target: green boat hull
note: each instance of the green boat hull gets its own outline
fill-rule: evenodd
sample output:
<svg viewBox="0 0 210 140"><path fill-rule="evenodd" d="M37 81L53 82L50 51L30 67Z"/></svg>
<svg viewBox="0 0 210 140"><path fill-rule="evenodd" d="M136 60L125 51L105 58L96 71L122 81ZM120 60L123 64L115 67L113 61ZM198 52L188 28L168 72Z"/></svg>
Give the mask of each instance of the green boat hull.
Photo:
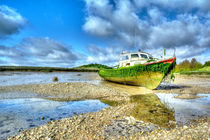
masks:
<svg viewBox="0 0 210 140"><path fill-rule="evenodd" d="M164 74L163 73L155 72L143 72L143 73L139 75L134 77L135 76L122 77L124 78L118 77L106 77L102 75L99 75L105 79L105 80L109 81L119 83L125 84L138 86L145 87L149 89L154 89L158 87L162 81L164 77Z"/></svg>
<svg viewBox="0 0 210 140"><path fill-rule="evenodd" d="M156 89L160 84L165 76L173 69L175 65L175 61L173 61L169 63L166 62L162 62L153 64L145 65L138 65L127 67L115 69L100 69L99 71L99 75L103 78L108 81L125 84L138 86L145 87L149 89Z"/></svg>

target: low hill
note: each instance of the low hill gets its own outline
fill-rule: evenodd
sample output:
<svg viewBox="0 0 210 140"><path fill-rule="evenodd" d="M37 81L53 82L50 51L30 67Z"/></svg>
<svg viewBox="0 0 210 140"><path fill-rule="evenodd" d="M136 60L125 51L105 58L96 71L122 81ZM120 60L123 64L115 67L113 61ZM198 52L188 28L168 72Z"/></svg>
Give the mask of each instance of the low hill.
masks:
<svg viewBox="0 0 210 140"><path fill-rule="evenodd" d="M111 68L105 65L97 64L89 64L87 65L83 65L78 67L72 68L68 68L52 67L40 67L24 66L0 66L0 71L23 71L27 72L25 71L43 72L52 72L61 71L72 72L70 71L75 72L96 72L101 68Z"/></svg>
<svg viewBox="0 0 210 140"><path fill-rule="evenodd" d="M99 64L87 64L89 65L84 65L74 68L77 69L81 69L94 70L100 70L98 69L103 68L110 69L111 67L105 65Z"/></svg>
<svg viewBox="0 0 210 140"><path fill-rule="evenodd" d="M189 74L187 75L196 74L210 74L210 66L206 66L204 67L199 69L195 71L183 71L179 73L181 74Z"/></svg>
<svg viewBox="0 0 210 140"><path fill-rule="evenodd" d="M0 66L0 71L16 71L31 72L57 72L61 71L66 72L96 72L99 71L95 69L79 68L67 68L51 67L39 67L23 66Z"/></svg>
<svg viewBox="0 0 210 140"><path fill-rule="evenodd" d="M206 66L202 68L197 71L204 72L210 72L210 66Z"/></svg>

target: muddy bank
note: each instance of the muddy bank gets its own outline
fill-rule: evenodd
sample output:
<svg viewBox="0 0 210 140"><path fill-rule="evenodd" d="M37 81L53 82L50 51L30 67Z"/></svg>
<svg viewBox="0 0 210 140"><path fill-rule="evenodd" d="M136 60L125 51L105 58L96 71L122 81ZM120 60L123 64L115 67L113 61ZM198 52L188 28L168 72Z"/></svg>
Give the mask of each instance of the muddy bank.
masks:
<svg viewBox="0 0 210 140"><path fill-rule="evenodd" d="M42 84L26 85L10 86L6 86L0 87L0 98L2 93L18 92L18 94L27 93L37 93L41 95L42 97L51 98L56 98L62 100L73 100L92 99L105 99L122 100L126 100L126 97L130 94L126 92L121 92L115 89L100 85L98 86L93 84L83 83L53 83L51 84Z"/></svg>
<svg viewBox="0 0 210 140"><path fill-rule="evenodd" d="M183 95L183 97L185 100L189 94L192 94L192 96L189 96L189 98L193 98L193 95L199 94L200 93L209 94L210 92L210 75L187 75L175 74L175 79L176 80L172 81L168 79L165 79L165 84L160 85L157 89L158 90L153 90L154 92L161 93L173 93L182 94L186 94L185 98Z"/></svg>
<svg viewBox="0 0 210 140"><path fill-rule="evenodd" d="M73 82L61 83L38 84L32 84L12 86L0 86L0 99L1 97L1 93L16 92L21 92L21 94L25 92L30 93L37 93L43 96L55 98L63 98L71 100L89 99L110 98L114 98L118 100L117 98L124 98L124 96L138 95L152 93L171 93L186 94L187 99L188 94L210 93L210 75L185 75L175 74L175 81L170 81L170 84L162 84L155 90L150 90L143 87L134 86L118 84L100 80L100 77L96 74L87 75L89 80L97 80L101 82L97 84ZM168 80L165 80L164 83L168 83ZM81 78L85 78L85 74L84 76ZM82 76L76 76L77 78ZM191 98L194 96L188 96Z"/></svg>

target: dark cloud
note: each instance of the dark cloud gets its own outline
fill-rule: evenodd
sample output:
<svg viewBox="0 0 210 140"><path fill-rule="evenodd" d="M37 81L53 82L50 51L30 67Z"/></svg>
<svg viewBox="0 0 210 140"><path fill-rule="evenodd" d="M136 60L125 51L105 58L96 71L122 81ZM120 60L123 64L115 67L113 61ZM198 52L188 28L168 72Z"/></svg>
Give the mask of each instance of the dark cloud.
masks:
<svg viewBox="0 0 210 140"><path fill-rule="evenodd" d="M188 58L194 57L199 55L207 51L209 49L207 48L200 48L197 46L193 47L188 47L182 56L181 54L180 57L185 59Z"/></svg>
<svg viewBox="0 0 210 140"><path fill-rule="evenodd" d="M63 66L73 66L78 62L76 61L82 60L84 59L83 55L80 54L73 51L72 52L71 46L69 46L63 43L61 43L55 40L47 38L39 38L29 37L31 38L27 38L23 39L21 43L16 45L12 47L2 46L0 46L0 60L4 58L4 60L8 65L12 64L20 65L24 65L45 66L58 66L56 67Z"/></svg>
<svg viewBox="0 0 210 140"><path fill-rule="evenodd" d="M157 46L167 48L173 48L188 45L192 45L196 44L196 38L199 33L199 29L194 25L188 24L190 23L185 23L178 21L173 21L169 22L166 22L157 26L153 27L150 37L148 41L148 45L151 47Z"/></svg>
<svg viewBox="0 0 210 140"><path fill-rule="evenodd" d="M122 50L127 50L129 51L140 48L149 52L154 52L166 48L170 50L177 49L176 52L180 59L196 56L203 54L207 51L209 51L210 45L210 22L207 20L210 16L210 5L208 0L197 0L193 1L189 0L173 0L169 1L159 0L136 0L132 1L128 0L113 1L107 0L85 0L88 13L86 22L83 27L84 31L100 37L105 36L113 42L118 44L116 48L116 45L112 45L107 47L96 47L97 53L93 53L93 49L88 48L92 54L91 58L95 58L100 57L101 62L105 62L112 61L111 59L105 58L108 55L118 56ZM113 60L117 60L114 56ZM105 53L109 50L108 54ZM142 11L143 7L145 11Z"/></svg>
<svg viewBox="0 0 210 140"><path fill-rule="evenodd" d="M6 57L20 57L24 55L23 53L19 51L14 47L8 47L1 45L0 46L0 56L3 57L3 56Z"/></svg>
<svg viewBox="0 0 210 140"><path fill-rule="evenodd" d="M59 60L64 61L77 60L78 58L77 54L75 54L70 50L71 48L71 46L66 45L62 43L56 41L52 39L46 38L36 38L30 37L32 38L27 38L23 39L22 43L16 46L22 50L26 51L26 55L27 54L33 57L33 56L38 57L42 61L51 61L55 60L57 61Z"/></svg>
<svg viewBox="0 0 210 140"><path fill-rule="evenodd" d="M27 21L18 13L15 10L3 5L2 7L0 4L0 39L3 38L7 37L8 36L18 32L19 30L25 26Z"/></svg>

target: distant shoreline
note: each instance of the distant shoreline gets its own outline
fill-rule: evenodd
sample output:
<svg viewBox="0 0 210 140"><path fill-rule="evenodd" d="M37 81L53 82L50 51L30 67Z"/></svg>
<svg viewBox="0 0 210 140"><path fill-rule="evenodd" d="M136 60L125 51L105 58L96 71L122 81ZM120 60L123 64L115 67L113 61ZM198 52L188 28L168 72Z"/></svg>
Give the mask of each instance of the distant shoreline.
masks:
<svg viewBox="0 0 210 140"><path fill-rule="evenodd" d="M98 72L99 69L95 68L66 68L50 67L39 67L23 66L0 66L0 72L9 71L14 71L29 72Z"/></svg>

